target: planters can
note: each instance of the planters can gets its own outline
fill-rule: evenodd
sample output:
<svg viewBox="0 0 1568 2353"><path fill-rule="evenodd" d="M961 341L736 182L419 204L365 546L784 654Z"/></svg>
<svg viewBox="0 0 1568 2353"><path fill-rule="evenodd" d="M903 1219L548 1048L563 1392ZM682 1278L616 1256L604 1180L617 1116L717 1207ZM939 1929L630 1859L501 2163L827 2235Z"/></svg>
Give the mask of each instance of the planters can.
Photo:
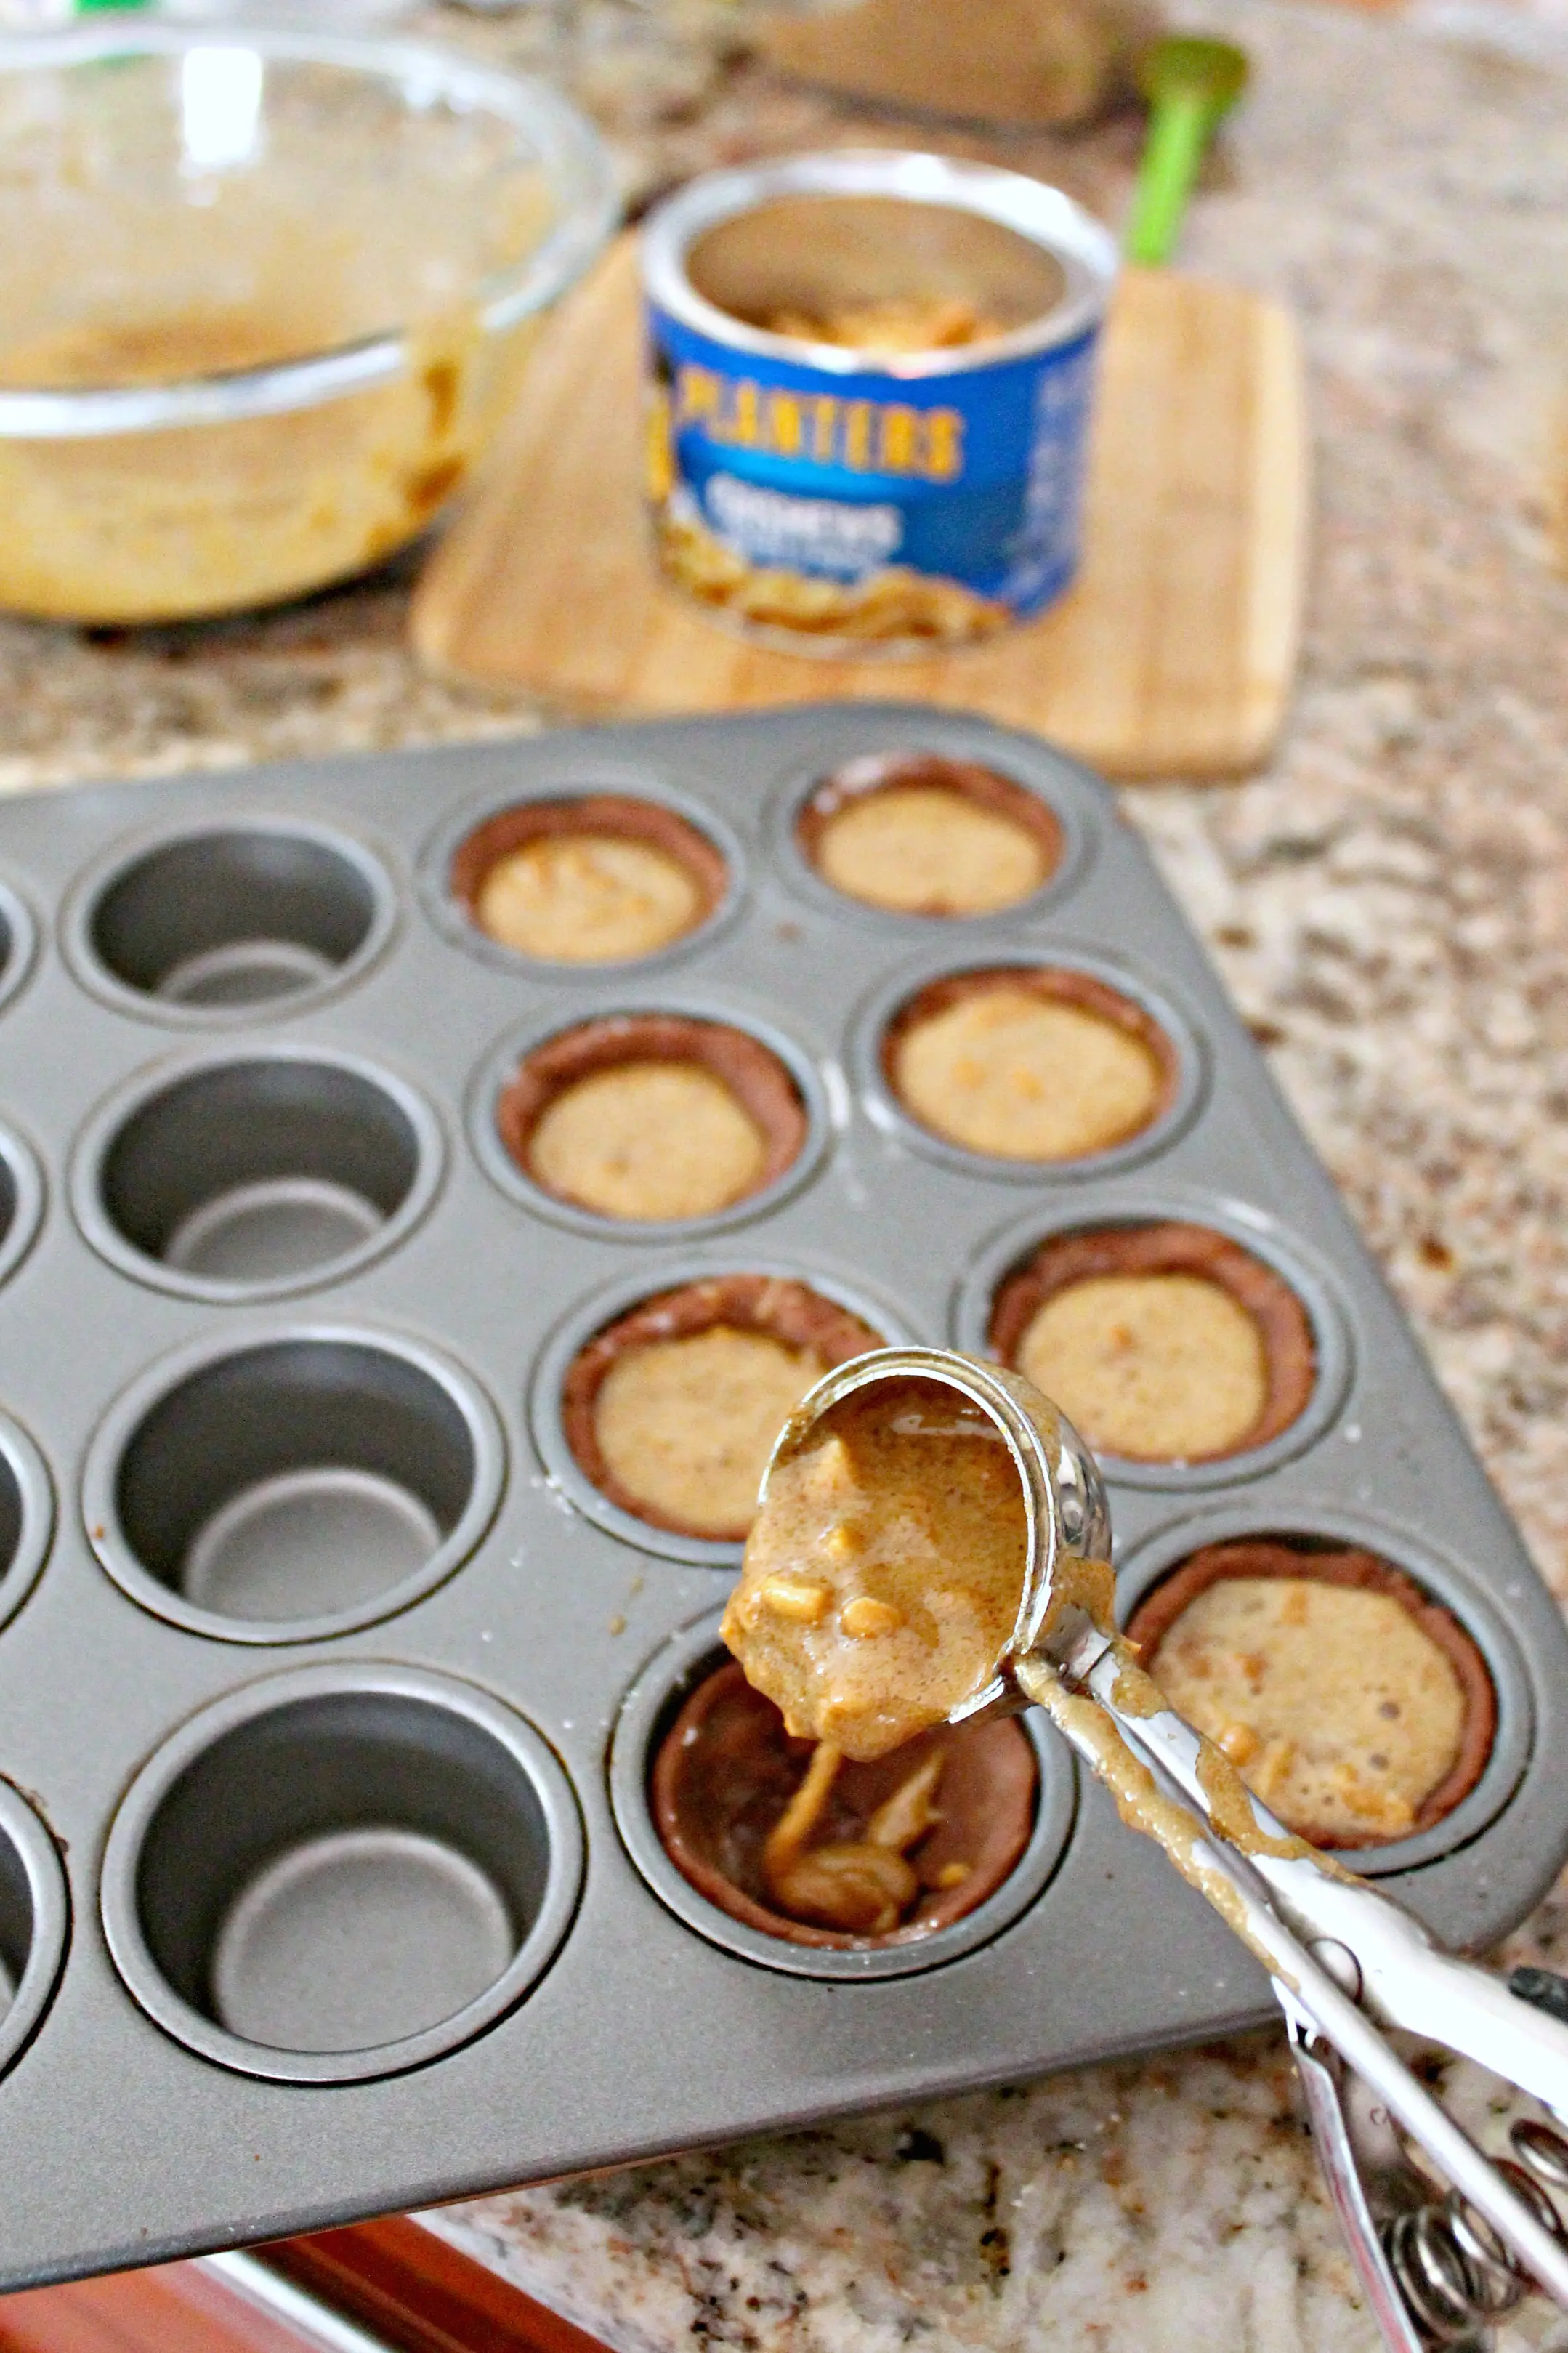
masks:
<svg viewBox="0 0 1568 2353"><path fill-rule="evenodd" d="M689 185L650 216L642 241L648 365L647 485L658 564L672 585L730 624L798 651L913 653L974 639L1045 608L1070 586L1078 562L1096 348L1116 267L1111 236L1067 195L1017 174L921 153L838 153L710 174Z"/></svg>

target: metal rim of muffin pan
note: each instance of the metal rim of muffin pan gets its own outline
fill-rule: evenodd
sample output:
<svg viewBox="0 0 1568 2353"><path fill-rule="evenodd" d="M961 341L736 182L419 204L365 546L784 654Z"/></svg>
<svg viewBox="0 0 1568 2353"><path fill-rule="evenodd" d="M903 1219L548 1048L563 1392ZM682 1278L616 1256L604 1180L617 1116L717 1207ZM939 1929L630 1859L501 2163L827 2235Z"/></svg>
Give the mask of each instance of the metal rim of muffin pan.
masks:
<svg viewBox="0 0 1568 2353"><path fill-rule="evenodd" d="M1205 1490L1266 1476L1317 1442L1334 1423L1350 1387L1354 1363L1348 1318L1333 1276L1314 1253L1268 1213L1234 1197L1169 1184L1133 1183L1096 1194L1093 1207L1058 1201L1015 1219L981 1247L957 1285L952 1312L953 1344L963 1352L990 1361L989 1325L994 1299L1002 1282L1042 1241L1070 1234L1173 1220L1204 1226L1237 1243L1283 1279L1304 1307L1314 1336L1315 1366L1312 1393L1300 1415L1263 1445L1191 1461L1144 1461L1093 1449L1107 1479L1113 1484L1152 1489Z"/></svg>
<svg viewBox="0 0 1568 2353"><path fill-rule="evenodd" d="M28 978L38 951L38 926L27 900L9 880L0 876L0 1008L10 1002Z"/></svg>
<svg viewBox="0 0 1568 2353"><path fill-rule="evenodd" d="M739 836L716 812L644 765L617 766L613 754L587 753L558 778L487 794L467 802L437 828L418 858L418 896L441 936L489 966L513 976L578 987L600 983L624 987L628 976L662 970L709 946L738 920L749 896L749 860ZM708 915L662 945L632 956L584 960L536 957L505 944L483 930L452 892L450 872L454 857L467 839L489 820L530 805L584 801L600 793L666 808L707 839L723 861L727 881L721 897Z"/></svg>
<svg viewBox="0 0 1568 2353"><path fill-rule="evenodd" d="M826 778L821 764L793 773L773 797L763 820L771 860L788 883L820 912L842 916L847 908L893 935L917 938L951 930L952 934L980 945L993 928L1000 932L1048 912L1082 881L1098 849L1097 831L1087 812L1056 797L1009 765L1004 754L981 763L1044 805L1060 829L1060 852L1056 865L1037 889L1023 899L1000 908L968 914L931 914L879 906L843 891L827 880L802 848L796 828L802 813Z"/></svg>
<svg viewBox="0 0 1568 2353"><path fill-rule="evenodd" d="M0 1627L6 1625L30 1594L47 1557L55 1530L55 1498L52 1480L43 1454L26 1431L8 1415L0 1411L0 1530L9 1522L9 1552L0 1563Z"/></svg>
<svg viewBox="0 0 1568 2353"><path fill-rule="evenodd" d="M1017 1719L1034 1751L1038 1778L1035 1820L1026 1849L1005 1881L977 1907L949 1926L905 1943L849 1949L797 1945L750 1926L710 1901L680 1873L662 1843L648 1801L648 1784L658 1745L679 1706L709 1672L727 1660L719 1631L722 1610L709 1611L661 1646L644 1664L621 1703L612 1736L609 1761L610 1795L617 1830L634 1863L662 1903L688 1926L719 1948L762 1968L793 1976L843 1982L876 1981L931 1972L988 1944L1021 1917L1049 1885L1070 1838L1077 1807L1076 1768L1070 1754L1037 1710Z"/></svg>
<svg viewBox="0 0 1568 2353"><path fill-rule="evenodd" d="M232 1029L313 1008L353 985L384 954L397 929L400 899L384 853L336 825L276 812L237 810L127 835L89 864L68 895L61 915L61 944L68 964L85 988L121 1012L186 1029ZM295 929L315 928L316 943L282 933L233 931L158 965L159 948L137 920L137 885L144 881L151 902L192 904L190 886L168 891L168 868L182 860L199 871L204 854L217 871L234 844L253 843L263 868L269 849L313 864L320 890L306 882L300 896L312 903ZM338 934L321 945L322 910L342 928L342 954L333 954ZM125 965L148 957L146 982L127 977ZM112 919L120 944L111 954L101 934ZM237 898L245 897L246 877L233 871Z"/></svg>
<svg viewBox="0 0 1568 2353"><path fill-rule="evenodd" d="M68 1184L72 1210L84 1237L104 1259L139 1282L214 1305L279 1299L344 1279L398 1247L427 1212L441 1185L446 1161L445 1131L423 1092L384 1062L338 1047L259 1041L199 1050L140 1070L104 1098L81 1128L72 1153ZM223 1167L209 1188L190 1187L191 1166L216 1129L203 1098L254 1085L253 1121L266 1119L268 1073L304 1098L314 1079L319 1134L313 1155L334 1175ZM286 1240L291 1225L328 1236L323 1250L287 1271L226 1276L203 1272L187 1261L200 1251L231 1247L234 1231L261 1224ZM372 1198L363 1175L364 1139L352 1131L377 1119L393 1134L380 1137L381 1157L407 1161L374 1173L393 1198L386 1206ZM173 1186L191 1196L167 1226L157 1199ZM142 1245L125 1229L132 1219L158 1230L162 1250ZM246 1107L222 1104L222 1119L232 1124ZM141 1167L122 1172L115 1164L133 1154ZM143 1144L137 1128L155 1130Z"/></svg>
<svg viewBox="0 0 1568 2353"><path fill-rule="evenodd" d="M851 1020L848 1063L852 1083L878 1125L916 1151L959 1174L1016 1185L1066 1186L1089 1180L1102 1181L1166 1150L1191 1125L1206 1100L1210 1060L1200 1031L1167 987L1146 978L1131 964L1069 939L1040 938L1037 943L988 951L981 939L933 948L904 964L866 998ZM1058 1160L1025 1159L984 1154L949 1140L923 1124L900 1101L883 1067L882 1048L887 1030L904 1004L934 981L979 970L1057 970L1088 976L1136 1004L1162 1029L1176 1059L1177 1077L1172 1101L1144 1128L1110 1147ZM859 904L836 893L841 908Z"/></svg>
<svg viewBox="0 0 1568 2353"><path fill-rule="evenodd" d="M0 1124L0 1284L12 1275L24 1260L37 1235L46 1208L46 1187L39 1160L32 1147L11 1124Z"/></svg>
<svg viewBox="0 0 1568 2353"><path fill-rule="evenodd" d="M188 1720L145 1764L127 1788L110 1826L100 1882L103 1929L116 1967L134 1999L161 2028L204 2058L236 2072L298 2084L340 2084L406 2073L469 2042L514 2009L554 1959L576 1912L585 1854L579 1810L565 1771L542 1736L521 1715L473 1683L418 1667L371 1662L301 1667L231 1691ZM226 2016L296 2018L317 1992L333 1927L353 1914L355 1866L363 1878L391 1874L424 1879L427 1926L450 1927L445 1951L392 1951L393 1993L411 2012L451 1995L439 1975L460 1935L496 1957L510 1933L514 1947L504 1967L451 2011L384 2041L352 2048L294 2047L232 2029ZM234 1877L231 1847L210 1852L203 1836L216 1812L226 1835L246 1806L259 1810L246 1876ZM504 1888L508 1841L529 1863L538 1894ZM448 1817L465 1809L460 1832Z"/></svg>
<svg viewBox="0 0 1568 2353"><path fill-rule="evenodd" d="M668 1016L710 1023L750 1036L780 1061L800 1095L807 1127L798 1154L772 1182L717 1210L689 1219L642 1220L611 1216L552 1194L519 1164L501 1139L496 1117L499 1097L524 1058L542 1045L584 1025L584 1016L538 1015L514 1028L484 1061L469 1092L468 1132L478 1159L500 1191L536 1215L594 1239L629 1241L650 1249L715 1235L772 1212L812 1180L830 1146L832 1125L827 1091L813 1060L803 1047L776 1024L719 997L661 992L655 999L597 1005L587 1020Z"/></svg>
<svg viewBox="0 0 1568 2353"><path fill-rule="evenodd" d="M505 1485L507 1448L502 1421L477 1378L445 1351L380 1324L331 1321L222 1331L161 1358L121 1391L90 1440L82 1477L82 1506L89 1539L102 1568L130 1599L168 1623L222 1642L270 1647L334 1638L390 1619L442 1585L474 1553L493 1521ZM184 1590L192 1578L222 1591L224 1578L264 1600L271 1585L290 1595L300 1536L289 1543L289 1521L310 1539L311 1513L324 1526L332 1557L391 1528L395 1549L424 1546L423 1556L400 1576L330 1609L250 1615L205 1606ZM293 1388L304 1430L293 1460L246 1459L257 1393L265 1406L269 1385L284 1395ZM348 1388L341 1376L350 1359L360 1360L359 1427L323 1461L318 1430L322 1386ZM382 1468L389 1438L416 1439L425 1421L423 1471L468 1488L453 1513L415 1485L412 1461L405 1482ZM235 1432L234 1482L210 1479L218 1438ZM201 1479L213 1486L185 1526L179 1509ZM313 1399L310 1361L321 1367ZM430 1460L447 1445L447 1461Z"/></svg>
<svg viewBox="0 0 1568 2353"><path fill-rule="evenodd" d="M1498 1717L1490 1753L1477 1785L1443 1819L1403 1840L1347 1851L1350 1865L1362 1877L1389 1877L1449 1857L1469 1844L1501 1816L1521 1784L1534 1745L1534 1710L1529 1670L1504 1617L1468 1574L1440 1553L1429 1540L1376 1516L1325 1500L1321 1508L1297 1499L1275 1508L1260 1499L1201 1511L1146 1535L1117 1565L1117 1613L1123 1625L1142 1601L1186 1558L1206 1545L1247 1539L1336 1544L1363 1548L1405 1572L1419 1588L1452 1612L1480 1651L1493 1683Z"/></svg>
<svg viewBox="0 0 1568 2353"><path fill-rule="evenodd" d="M0 1969L8 1999L0 2010L0 2074L21 2055L44 2020L62 1972L70 1934L70 1905L66 1876L55 1841L31 1805L10 1782L0 1778Z"/></svg>
<svg viewBox="0 0 1568 2353"><path fill-rule="evenodd" d="M732 1572L739 1565L744 1546L739 1542L677 1533L643 1519L611 1501L587 1477L566 1439L561 1409L562 1384L577 1355L599 1332L646 1301L702 1280L729 1275L756 1275L801 1284L856 1315L891 1345L915 1337L906 1320L861 1284L848 1282L806 1255L786 1261L773 1253L734 1250L657 1262L607 1284L581 1302L547 1337L536 1357L528 1389L527 1419L548 1480L587 1518L630 1547L672 1561Z"/></svg>

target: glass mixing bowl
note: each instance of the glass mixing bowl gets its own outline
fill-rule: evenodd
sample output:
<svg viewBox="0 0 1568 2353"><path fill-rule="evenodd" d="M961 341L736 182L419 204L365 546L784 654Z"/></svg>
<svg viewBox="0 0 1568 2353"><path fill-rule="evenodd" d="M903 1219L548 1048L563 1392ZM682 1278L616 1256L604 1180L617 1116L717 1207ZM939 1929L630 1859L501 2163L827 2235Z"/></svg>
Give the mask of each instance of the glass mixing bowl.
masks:
<svg viewBox="0 0 1568 2353"><path fill-rule="evenodd" d="M593 129L552 90L413 42L317 34L305 27L125 21L0 41L0 607L81 622L135 623L210 614L289 597L367 567L422 532L462 484L507 408L540 317L594 257L616 215L610 164Z"/></svg>

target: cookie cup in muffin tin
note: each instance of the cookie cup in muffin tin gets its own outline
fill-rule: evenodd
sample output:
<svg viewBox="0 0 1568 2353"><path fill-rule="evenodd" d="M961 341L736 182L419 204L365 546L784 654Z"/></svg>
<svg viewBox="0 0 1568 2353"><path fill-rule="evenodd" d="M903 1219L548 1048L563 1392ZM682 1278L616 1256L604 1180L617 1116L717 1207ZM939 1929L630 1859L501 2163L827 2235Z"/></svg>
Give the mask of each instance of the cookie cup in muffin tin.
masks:
<svg viewBox="0 0 1568 2353"><path fill-rule="evenodd" d="M606 1005L584 1020L539 1018L510 1032L483 1063L469 1093L468 1132L479 1162L501 1191L538 1215L583 1235L651 1248L697 1240L769 1215L811 1180L829 1146L832 1126L827 1093L817 1068L805 1050L780 1029L720 998L661 993L650 1001ZM663 1016L737 1032L773 1059L798 1095L805 1127L798 1147L777 1173L752 1191L715 1210L688 1219L636 1219L611 1216L551 1192L532 1176L503 1137L500 1120L503 1099L527 1057L547 1044L618 1017L633 1023ZM639 1060L634 1039L626 1060Z"/></svg>
<svg viewBox="0 0 1568 2353"><path fill-rule="evenodd" d="M563 1391L576 1357L595 1336L642 1303L691 1284L723 1277L755 1276L800 1284L866 1324L881 1344L897 1345L916 1337L906 1320L864 1290L803 1259L789 1261L739 1251L653 1263L584 1300L551 1335L535 1363L529 1388L528 1417L539 1456L552 1484L584 1515L626 1545L668 1560L726 1570L738 1567L744 1543L665 1528L611 1500L588 1476L568 1440L563 1412Z"/></svg>
<svg viewBox="0 0 1568 2353"><path fill-rule="evenodd" d="M491 792L451 815L429 840L419 858L418 890L426 912L442 936L495 970L581 988L603 982L624 987L627 974L662 970L710 944L738 919L746 896L747 860L738 834L708 805L695 800L656 773L579 756L556 776L522 784L510 793ZM700 890L710 873L713 879L711 900L690 928L644 954L602 959L567 960L532 956L488 934L479 923L461 881L461 862L468 847L490 834L498 843L494 858L506 855L505 821L514 816L526 819L531 810L626 800L668 819L696 839L705 855Z"/></svg>
<svg viewBox="0 0 1568 2353"><path fill-rule="evenodd" d="M890 938L927 939L948 931L970 943L984 936L987 926L1005 930L1053 909L1083 878L1095 849L1094 823L1080 807L1053 797L996 760L984 763L984 771L1038 808L1055 834L1054 860L1038 886L1022 899L994 910L965 913L924 913L879 906L842 890L828 880L813 859L808 840L815 807L844 779L845 801L879 787L857 784L858 776L874 768L888 771L896 784L900 770L979 767L983 765L912 743L847 762L829 760L790 776L770 803L765 822L772 862L789 885L817 911L876 928ZM917 781L938 784L934 774Z"/></svg>
<svg viewBox="0 0 1568 2353"><path fill-rule="evenodd" d="M1424 1594L1450 1612L1479 1650L1492 1683L1497 1720L1489 1755L1477 1782L1441 1820L1402 1839L1346 1851L1350 1866L1362 1877L1393 1876L1435 1864L1470 1844L1502 1814L1521 1784L1535 1742L1535 1712L1529 1670L1510 1628L1492 1600L1426 1539L1325 1501L1321 1508L1297 1499L1271 1506L1264 1496L1255 1496L1251 1504L1217 1507L1161 1528L1140 1541L1117 1566L1117 1617L1124 1626L1136 1609L1192 1556L1208 1546L1255 1538L1301 1546L1309 1565L1312 1549L1359 1548L1371 1553L1407 1577Z"/></svg>
<svg viewBox="0 0 1568 2353"><path fill-rule="evenodd" d="M617 1829L634 1863L662 1903L689 1929L742 1961L793 1976L850 1983L879 1981L931 1971L991 1942L1026 1913L1047 1889L1068 1845L1076 1810L1076 1770L1069 1753L1037 1710L1019 1721L1034 1750L1037 1781L1034 1823L1026 1847L1007 1878L971 1912L929 1934L851 1948L797 1943L738 1918L702 1894L674 1863L660 1835L650 1801L649 1782L658 1748L684 1702L711 1671L729 1659L719 1636L721 1611L712 1611L684 1630L648 1661L625 1697L616 1719L610 1753L610 1790Z"/></svg>
<svg viewBox="0 0 1568 2353"><path fill-rule="evenodd" d="M1001 1287L1042 1242L1077 1233L1173 1221L1205 1228L1237 1244L1280 1279L1301 1304L1311 1330L1314 1356L1313 1385L1304 1408L1290 1422L1262 1443L1190 1461L1138 1460L1094 1448L1107 1478L1116 1484L1152 1489L1206 1490L1264 1476L1311 1447L1331 1428L1348 1394L1353 1366L1349 1318L1334 1278L1315 1254L1266 1213L1242 1202L1189 1187L1133 1183L1097 1188L1092 1205L1060 1202L1012 1222L984 1245L959 1282L952 1314L952 1344L968 1355L991 1359L990 1320Z"/></svg>
<svg viewBox="0 0 1568 2353"><path fill-rule="evenodd" d="M955 1173L1013 1184L1065 1185L1108 1178L1162 1153L1182 1135L1196 1117L1208 1090L1208 1060L1199 1030L1165 987L1156 987L1122 965L1074 942L1043 938L1036 948L987 955L982 946L929 956L905 965L864 1003L854 1021L847 1055L852 1082L872 1119L885 1133ZM1145 1127L1103 1148L1057 1159L1024 1159L974 1151L928 1127L904 1104L887 1068L888 1043L903 1011L934 985L982 973L1002 979L1014 971L1023 976L1035 971L1079 976L1128 1002L1162 1039L1168 1058L1158 1106Z"/></svg>

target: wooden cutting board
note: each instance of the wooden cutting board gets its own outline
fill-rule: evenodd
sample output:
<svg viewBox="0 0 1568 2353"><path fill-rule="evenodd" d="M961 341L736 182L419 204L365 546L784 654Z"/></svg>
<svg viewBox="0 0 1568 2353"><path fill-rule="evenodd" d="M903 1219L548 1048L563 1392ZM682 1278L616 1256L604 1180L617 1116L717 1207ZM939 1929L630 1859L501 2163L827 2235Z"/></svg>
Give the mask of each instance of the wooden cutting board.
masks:
<svg viewBox="0 0 1568 2353"><path fill-rule="evenodd" d="M1296 661L1308 529L1308 450L1300 341L1288 311L1236 289L1163 271L1128 271L1118 291L1106 339L1088 500L1085 564L1075 590L1047 616L980 646L906 659L837 659L755 647L695 611L658 580L647 547L640 491L639 326L634 239L620 240L546 329L495 462L426 566L410 619L418 653L445 673L530 691L551 707L579 712L684 712L848 698L918 700L977 711L1037 731L1118 778L1223 777L1247 773L1266 758L1284 716Z"/></svg>

